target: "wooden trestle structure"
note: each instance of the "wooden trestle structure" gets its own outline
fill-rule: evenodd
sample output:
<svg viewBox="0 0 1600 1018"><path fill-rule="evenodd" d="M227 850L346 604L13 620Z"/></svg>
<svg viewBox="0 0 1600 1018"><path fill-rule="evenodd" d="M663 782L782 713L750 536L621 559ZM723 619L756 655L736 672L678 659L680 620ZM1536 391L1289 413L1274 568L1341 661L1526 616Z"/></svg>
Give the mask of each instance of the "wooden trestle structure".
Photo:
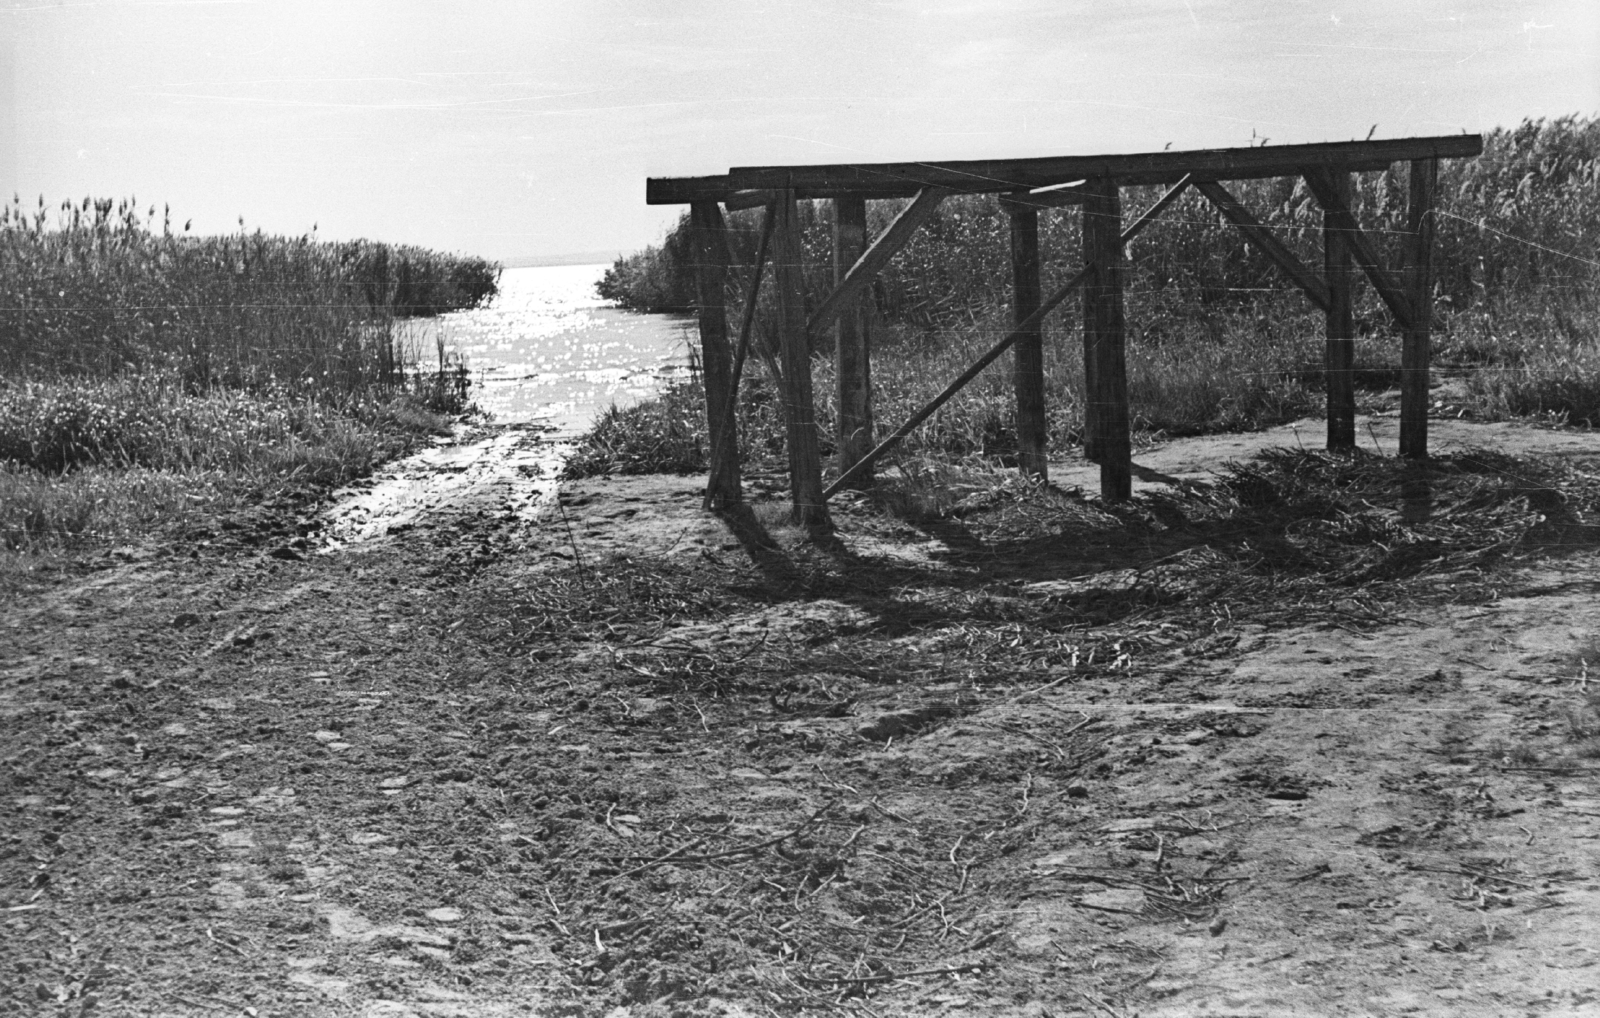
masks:
<svg viewBox="0 0 1600 1018"><path fill-rule="evenodd" d="M648 204L690 204L711 465L705 504L719 510L741 501L734 409L765 261L770 260L779 310L783 396L795 521L811 525L827 524L826 500L837 490L868 486L876 461L1003 353L1013 348L1019 466L1042 480L1047 471L1042 321L1075 291L1081 293L1086 390L1084 455L1100 465L1102 498L1117 501L1131 496L1130 427L1124 354L1123 247L1161 214L1187 187L1196 188L1326 314L1327 448L1336 451L1355 448L1352 303L1353 267L1360 266L1402 330L1400 454L1426 457L1435 189L1438 160L1480 155L1480 135L1102 156L980 161L733 168L725 175L647 180ZM872 279L950 194L996 193L1010 214L1014 328L930 402L881 441L874 443L866 290ZM1304 264L1224 187L1225 180L1301 175L1324 211L1323 272ZM1410 163L1408 214L1400 266L1387 267L1349 207L1351 173L1386 169L1401 160ZM834 290L815 310L805 312L797 200L829 199L834 205ZM838 388L837 480L823 488L810 367L812 337L834 329ZM1038 213L1073 206L1081 207L1084 268L1048 297L1041 292ZM725 296L731 258L723 209L766 208L763 230L736 339L730 337ZM1163 196L1125 227L1120 188L1133 185L1169 185ZM913 199L881 235L869 243L866 227L867 200Z"/></svg>

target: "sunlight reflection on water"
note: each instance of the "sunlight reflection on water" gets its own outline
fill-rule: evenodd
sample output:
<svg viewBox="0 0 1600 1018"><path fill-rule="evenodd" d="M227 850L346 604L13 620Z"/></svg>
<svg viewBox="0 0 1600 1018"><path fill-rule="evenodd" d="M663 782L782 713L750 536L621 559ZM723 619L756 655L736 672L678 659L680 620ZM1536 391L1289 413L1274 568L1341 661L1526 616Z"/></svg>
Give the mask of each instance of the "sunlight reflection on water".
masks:
<svg viewBox="0 0 1600 1018"><path fill-rule="evenodd" d="M689 345L694 336L692 318L639 314L618 309L595 294L594 287L608 265L507 268L501 277L500 292L489 307L449 315L413 326L410 341L426 365L432 361L441 329L447 350L464 356L474 382L473 398L499 422L531 422L553 426L559 435L575 435L610 404L626 406L654 393L664 381L687 374Z"/></svg>

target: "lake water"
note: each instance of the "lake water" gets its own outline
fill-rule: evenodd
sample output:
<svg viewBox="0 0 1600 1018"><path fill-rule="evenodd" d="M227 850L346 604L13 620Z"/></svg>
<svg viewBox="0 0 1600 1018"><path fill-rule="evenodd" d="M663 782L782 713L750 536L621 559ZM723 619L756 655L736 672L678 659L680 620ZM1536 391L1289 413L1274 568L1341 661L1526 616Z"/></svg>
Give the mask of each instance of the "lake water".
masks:
<svg viewBox="0 0 1600 1018"><path fill-rule="evenodd" d="M435 362L438 339L443 338L448 355L464 357L474 382L472 398L506 428L483 429L461 426L457 435L396 462L344 490L324 514L324 550L331 551L451 515L506 515L528 522L537 520L558 491L560 470L571 445L559 440L577 436L610 405L627 406L653 394L667 381L687 375L694 319L623 311L598 297L593 289L607 265L505 269L498 295L488 307L409 324L406 340L427 366Z"/></svg>
<svg viewBox="0 0 1600 1018"><path fill-rule="evenodd" d="M593 290L608 264L505 269L498 296L485 308L451 314L417 326L412 338L426 366L433 358L437 336L442 334L448 351L464 356L474 382L473 398L499 422L545 424L554 428L558 437L577 434L610 405L628 406L656 392L665 381L687 375L690 341L698 342L692 318L641 314L618 309Z"/></svg>

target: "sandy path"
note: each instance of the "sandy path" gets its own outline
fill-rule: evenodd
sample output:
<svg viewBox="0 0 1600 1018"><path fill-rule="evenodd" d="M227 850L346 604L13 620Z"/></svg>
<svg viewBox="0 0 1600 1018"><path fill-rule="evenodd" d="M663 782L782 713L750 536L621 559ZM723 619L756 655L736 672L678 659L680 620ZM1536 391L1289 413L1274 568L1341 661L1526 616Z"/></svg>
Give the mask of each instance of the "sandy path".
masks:
<svg viewBox="0 0 1600 1018"><path fill-rule="evenodd" d="M1600 644L1597 550L1570 546L1506 572L1497 599L1411 610L1379 627L1229 625L1164 639L1158 612L1123 651L1092 629L1008 635L984 605L1048 601L1074 585L1048 575L1074 548L988 554L973 533L912 525L842 504L838 542L816 546L782 525L782 503L755 504L764 543L700 511L698 479L652 477L581 482L540 503L527 436L498 435L431 454L454 470L408 466L358 525L397 520L345 548L296 560L258 553L151 556L0 608L0 972L0 997L16 1014L696 1016L845 1011L867 1015L1582 1015L1598 1007L1594 934L1600 921L1600 781L1572 735ZM1238 437L1170 443L1139 461L1196 476L1241 453ZM1473 435L1594 454L1591 436L1491 426Z"/></svg>
<svg viewBox="0 0 1600 1018"><path fill-rule="evenodd" d="M1324 449L1327 429L1324 421L1307 419L1256 432L1174 439L1135 451L1134 462L1147 471L1191 481L1210 480L1229 461L1246 461L1268 449ZM1600 435L1588 432L1533 427L1513 422L1480 423L1462 420L1429 420L1429 450L1438 455L1478 448L1516 456L1532 454L1592 459L1600 457ZM1392 457L1398 448L1399 422L1397 413L1358 416L1355 423L1359 449ZM1051 480L1060 485L1098 492L1099 468L1074 457L1050 462ZM1134 477L1135 491L1153 488L1165 483L1148 475Z"/></svg>

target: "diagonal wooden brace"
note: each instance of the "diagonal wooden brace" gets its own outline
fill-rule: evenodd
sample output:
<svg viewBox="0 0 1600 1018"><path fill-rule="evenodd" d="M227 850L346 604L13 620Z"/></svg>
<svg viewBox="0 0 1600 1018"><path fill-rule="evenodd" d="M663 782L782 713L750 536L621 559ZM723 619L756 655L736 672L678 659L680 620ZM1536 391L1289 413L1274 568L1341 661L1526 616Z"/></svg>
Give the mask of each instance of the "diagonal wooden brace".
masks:
<svg viewBox="0 0 1600 1018"><path fill-rule="evenodd" d="M1176 182L1148 209L1121 233L1121 244L1127 245L1175 201L1180 197L1187 187L1192 186L1191 174L1186 174Z"/></svg>
<svg viewBox="0 0 1600 1018"><path fill-rule="evenodd" d="M1279 266L1319 309L1326 311L1329 306L1329 294L1327 285L1319 276L1308 268L1275 236L1264 226L1225 188L1217 181L1198 181L1193 185L1199 190L1272 261Z"/></svg>
<svg viewBox="0 0 1600 1018"><path fill-rule="evenodd" d="M929 220L944 197L952 192L946 189L930 187L922 189L880 237L870 246L808 320L806 332L814 338L830 326L843 308L849 307L877 274L905 244L920 226Z"/></svg>
<svg viewBox="0 0 1600 1018"><path fill-rule="evenodd" d="M1323 209L1332 217L1337 228L1341 230L1355 260L1362 268L1375 289L1403 330L1413 329L1416 316L1412 304L1405 291L1383 264L1370 236L1362 230L1352 211L1324 169L1319 167L1307 167L1304 172L1304 178Z"/></svg>
<svg viewBox="0 0 1600 1018"><path fill-rule="evenodd" d="M822 497L824 501L851 484L872 468L875 463L1011 347L1020 338L1036 330L1050 313L1076 291L1091 276L1090 269L1081 270L1055 291L1009 333L981 356L932 400L916 412L894 432L858 461L823 491ZM1189 176L1185 175L1137 220L1123 231L1120 237L1121 244L1128 243L1148 226L1190 186Z"/></svg>
<svg viewBox="0 0 1600 1018"><path fill-rule="evenodd" d="M739 335L731 372L730 399L737 407L737 396L744 364L748 354L763 272L776 217L773 206L770 202L766 207L751 280L746 292Z"/></svg>

